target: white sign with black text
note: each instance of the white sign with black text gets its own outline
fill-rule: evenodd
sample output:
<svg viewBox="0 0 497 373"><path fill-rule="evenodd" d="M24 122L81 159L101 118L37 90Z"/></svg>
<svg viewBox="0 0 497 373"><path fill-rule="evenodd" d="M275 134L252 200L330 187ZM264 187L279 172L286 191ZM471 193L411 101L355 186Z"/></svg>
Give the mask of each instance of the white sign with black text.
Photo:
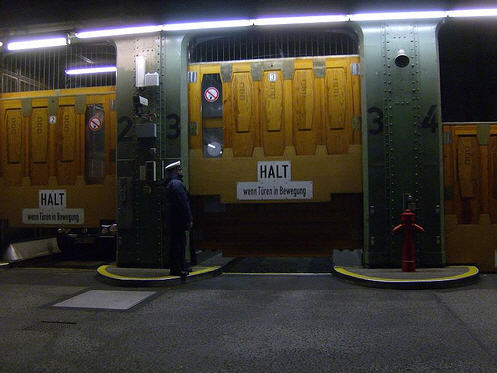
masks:
<svg viewBox="0 0 497 373"><path fill-rule="evenodd" d="M262 161L257 162L257 168L258 182L237 182L237 200L288 200L313 199L313 185L312 181L291 181L291 161L272 161L270 162Z"/></svg>
<svg viewBox="0 0 497 373"><path fill-rule="evenodd" d="M84 208L66 208L66 190L60 189L54 190L39 190L39 204L38 208L30 208L22 210L22 220L24 224L53 224L51 225L66 224L77 225L84 224Z"/></svg>

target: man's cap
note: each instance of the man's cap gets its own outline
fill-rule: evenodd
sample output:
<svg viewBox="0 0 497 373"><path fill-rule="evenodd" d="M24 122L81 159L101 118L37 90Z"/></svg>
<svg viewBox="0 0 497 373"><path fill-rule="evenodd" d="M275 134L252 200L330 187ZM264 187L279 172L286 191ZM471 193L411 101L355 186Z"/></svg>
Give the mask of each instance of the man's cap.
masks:
<svg viewBox="0 0 497 373"><path fill-rule="evenodd" d="M181 167L180 161L175 161L177 162L174 162L170 164L165 167L165 170L172 170L178 167Z"/></svg>

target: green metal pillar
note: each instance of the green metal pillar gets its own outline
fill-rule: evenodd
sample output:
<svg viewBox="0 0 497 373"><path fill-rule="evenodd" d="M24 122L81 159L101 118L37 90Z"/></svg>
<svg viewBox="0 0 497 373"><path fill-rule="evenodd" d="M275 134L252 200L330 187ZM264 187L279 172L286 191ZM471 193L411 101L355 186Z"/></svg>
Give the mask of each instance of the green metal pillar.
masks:
<svg viewBox="0 0 497 373"><path fill-rule="evenodd" d="M164 252L161 212L162 187L161 172L163 161L164 143L162 139L162 108L163 96L162 89L164 77L161 73L161 47L163 40L160 34L116 39L117 55L117 79L116 90L118 122L117 124L116 177L118 236L116 261L118 266L133 267L167 267L167 257ZM138 83L136 78L137 70L141 71L140 77L146 72L152 83ZM139 105L139 96L149 101L147 105ZM137 57L145 62L141 65L136 61ZM154 83L154 76L158 76L159 84Z"/></svg>
<svg viewBox="0 0 497 373"><path fill-rule="evenodd" d="M440 98L437 37L438 20L409 21L365 22L360 24L362 35L361 60L363 72L362 85L362 117L368 120L363 132L364 233L364 264L371 267L389 267L400 266L402 237L391 233L393 226L400 224L400 213L408 206L417 213L417 221L427 232L416 235L416 257L418 266L441 266L445 264L445 256L443 246L443 195Z"/></svg>
<svg viewBox="0 0 497 373"><path fill-rule="evenodd" d="M185 185L188 186L188 114L187 57L188 37L182 34L178 35L174 34L166 34L162 48L163 62L162 68L165 73L164 77L166 129L164 158L168 161L181 160L184 176Z"/></svg>
<svg viewBox="0 0 497 373"><path fill-rule="evenodd" d="M188 114L187 50L189 41L189 36L182 34L174 34L165 33L164 41L162 51L162 69L165 73L165 91L165 115L166 121L165 136L164 140L165 144L163 155L167 163L178 160L181 160L184 178L183 180L188 190L189 180L189 173L188 150L189 143ZM190 252L187 248L186 254L187 262L190 258ZM189 235L187 235L187 247L190 245Z"/></svg>

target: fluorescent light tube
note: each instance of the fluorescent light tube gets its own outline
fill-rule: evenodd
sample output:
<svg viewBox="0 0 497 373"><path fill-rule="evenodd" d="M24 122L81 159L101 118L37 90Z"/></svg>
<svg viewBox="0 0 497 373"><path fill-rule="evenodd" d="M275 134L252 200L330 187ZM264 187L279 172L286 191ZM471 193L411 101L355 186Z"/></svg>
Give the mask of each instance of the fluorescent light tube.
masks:
<svg viewBox="0 0 497 373"><path fill-rule="evenodd" d="M7 48L9 50L20 50L49 47L62 46L67 45L67 41L65 37L59 37L55 38L40 39L23 41L12 42L8 43Z"/></svg>
<svg viewBox="0 0 497 373"><path fill-rule="evenodd" d="M417 19L424 19L443 18L447 16L447 12L443 11L420 11L418 12L399 12L377 13L362 13L350 15L349 17L351 21L367 21L384 20Z"/></svg>
<svg viewBox="0 0 497 373"><path fill-rule="evenodd" d="M226 20L222 21L196 22L186 23L166 24L162 26L162 30L167 31L197 30L202 29L214 29L221 28L240 27L244 27L251 26L252 22L249 20Z"/></svg>
<svg viewBox="0 0 497 373"><path fill-rule="evenodd" d="M154 25L152 26L126 27L119 28L113 29L104 29L100 30L84 31L75 33L75 36L80 39L93 38L112 36L129 35L134 34L151 33L161 31L162 26Z"/></svg>
<svg viewBox="0 0 497 373"><path fill-rule="evenodd" d="M478 17L493 16L497 16L497 9L470 9L468 10L459 10L447 11L448 16L451 17Z"/></svg>
<svg viewBox="0 0 497 373"><path fill-rule="evenodd" d="M97 73L114 72L118 71L117 70L116 66L103 66L101 67L81 68L79 68L69 69L64 72L69 75L90 74Z"/></svg>
<svg viewBox="0 0 497 373"><path fill-rule="evenodd" d="M309 16L287 17L263 18L254 19L253 24L258 26L275 25L298 24L326 23L333 22L343 22L348 21L349 17L345 15L320 15L318 16Z"/></svg>

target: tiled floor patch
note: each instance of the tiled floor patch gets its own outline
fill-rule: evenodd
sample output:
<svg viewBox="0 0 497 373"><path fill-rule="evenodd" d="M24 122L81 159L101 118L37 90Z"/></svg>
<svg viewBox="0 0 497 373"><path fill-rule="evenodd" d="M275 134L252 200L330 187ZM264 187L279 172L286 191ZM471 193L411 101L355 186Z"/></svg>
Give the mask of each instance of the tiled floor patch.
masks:
<svg viewBox="0 0 497 373"><path fill-rule="evenodd" d="M74 308L104 309L113 310L127 310L141 302L156 293L151 291L124 291L102 290L91 290L73 297L64 301L54 304L53 307Z"/></svg>

